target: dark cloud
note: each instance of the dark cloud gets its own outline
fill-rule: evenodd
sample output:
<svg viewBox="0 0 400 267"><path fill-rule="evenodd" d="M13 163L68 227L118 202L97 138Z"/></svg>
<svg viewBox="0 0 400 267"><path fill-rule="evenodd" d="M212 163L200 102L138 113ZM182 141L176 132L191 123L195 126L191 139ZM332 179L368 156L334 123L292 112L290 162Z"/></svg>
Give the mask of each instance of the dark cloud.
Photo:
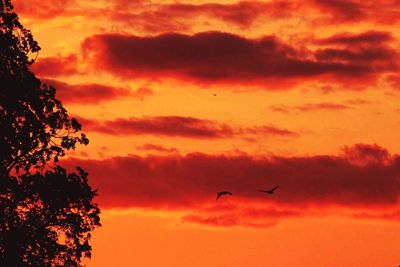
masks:
<svg viewBox="0 0 400 267"><path fill-rule="evenodd" d="M239 137L250 138L253 136L268 136L297 137L297 133L289 130L269 125L249 127L241 127L235 128L223 123L220 123L215 121L191 117L173 116L155 116L151 117L145 117L139 118L135 117L129 118L118 118L114 120L103 121L80 118L87 130L113 135L136 135L145 134L160 135L180 137L206 139Z"/></svg>
<svg viewBox="0 0 400 267"><path fill-rule="evenodd" d="M204 32L193 35L173 34L165 34L147 37L107 34L93 36L85 40L82 46L85 53L92 63L93 67L107 71L125 78L134 78L140 76L166 76L184 79L190 79L205 82L228 82L251 83L272 80L285 82L299 79L314 78L319 76L335 78L353 79L363 77L365 81L368 75L374 75L382 71L374 67L374 62L366 62L352 61L350 56L346 62L329 61L329 57L325 60L312 59L313 53L305 57L294 48L281 42L273 36L269 36L258 39L249 39L232 34L219 32Z"/></svg>
<svg viewBox="0 0 400 267"><path fill-rule="evenodd" d="M148 32L161 33L159 32L186 31L191 30L192 24L197 22L192 19L197 18L205 17L217 19L243 28L249 28L258 18L267 16L276 19L282 19L292 15L297 8L297 5L288 1L273 1L269 2L249 1L240 1L240 2L229 4L210 3L196 4L179 3L161 4L153 4L141 12L135 13L135 10L118 7L112 15L113 20L136 27L139 27Z"/></svg>
<svg viewBox="0 0 400 267"><path fill-rule="evenodd" d="M233 131L229 126L209 120L205 120L192 117L168 116L156 116L158 117L126 118L119 118L114 120L104 121L100 121L81 119L88 131L95 131L107 134L116 135L134 135L147 134L173 136L196 138L203 138L207 139L228 137L233 135Z"/></svg>
<svg viewBox="0 0 400 267"><path fill-rule="evenodd" d="M45 57L38 57L36 61L32 64L31 69L37 76L44 77L50 77L67 76L81 73L78 68L78 59L77 55L72 54L67 56Z"/></svg>
<svg viewBox="0 0 400 267"><path fill-rule="evenodd" d="M356 1L352 0L313 0L316 5L321 9L334 17L335 17L336 21L359 21L367 16L366 12L363 6Z"/></svg>
<svg viewBox="0 0 400 267"><path fill-rule="evenodd" d="M330 37L317 40L317 44L333 45L331 44L340 45L357 45L364 44L370 45L372 44L377 45L393 40L392 34L388 32L372 31L368 31L366 32L357 34L345 33L336 34Z"/></svg>
<svg viewBox="0 0 400 267"><path fill-rule="evenodd" d="M54 80L42 79L42 82L48 85L55 87L56 89L57 98L66 103L83 104L96 104L117 99L128 96L139 97L134 94L136 93L131 94L129 89L98 84L70 84L59 81Z"/></svg>
<svg viewBox="0 0 400 267"><path fill-rule="evenodd" d="M374 145L368 144L358 144L351 147L345 147L344 150L345 156L348 160L354 164L359 164L363 165L372 164L390 164L391 157L387 149L380 147L374 143Z"/></svg>
<svg viewBox="0 0 400 267"><path fill-rule="evenodd" d="M316 58L321 61L325 61L352 62L364 61L367 64L375 63L375 66L380 61L391 66L395 63L390 60L398 55L395 50L388 47L371 47L369 48L363 48L341 49L334 49L334 48L318 50L315 54Z"/></svg>
<svg viewBox="0 0 400 267"><path fill-rule="evenodd" d="M141 207L164 208L183 208L190 209L215 203L215 192L222 190L230 190L235 195L225 201L236 199L234 203L259 203L267 200L269 205L296 208L338 206L351 208L376 209L397 206L400 193L400 157L393 155L388 155L386 150L375 145L358 145L346 149L346 154L342 156L326 156L255 158L248 156L211 155L196 153L183 156L176 155L166 156L151 156L145 157L131 156L100 160L66 160L63 164L70 166L78 165L88 169L93 186L99 189L99 201L105 207ZM269 188L280 184L278 191L270 197L256 191Z"/></svg>
<svg viewBox="0 0 400 267"><path fill-rule="evenodd" d="M347 64L354 63L352 64L368 65L373 66L374 69L383 71L387 70L391 71L399 69L397 61L398 57L398 51L391 47L391 42L393 38L390 33L373 31L367 31L367 32L356 34L339 34L326 38L317 41L318 44L332 46L327 48L319 49L315 50L315 58L321 62L334 62Z"/></svg>
<svg viewBox="0 0 400 267"><path fill-rule="evenodd" d="M346 23L351 24L369 22L367 23L390 24L399 23L400 9L398 3L398 1L394 0L376 1L372 0L311 0L307 3L312 7L318 9L321 15L317 22L318 23L327 23L333 25Z"/></svg>

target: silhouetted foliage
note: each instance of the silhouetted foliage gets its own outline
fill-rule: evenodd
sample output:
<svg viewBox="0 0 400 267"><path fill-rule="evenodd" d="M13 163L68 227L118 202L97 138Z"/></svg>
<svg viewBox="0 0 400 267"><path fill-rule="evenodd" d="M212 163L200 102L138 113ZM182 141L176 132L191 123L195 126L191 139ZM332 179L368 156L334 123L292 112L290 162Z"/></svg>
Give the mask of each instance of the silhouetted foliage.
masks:
<svg viewBox="0 0 400 267"><path fill-rule="evenodd" d="M18 172L22 167L26 172L32 167L37 167L44 164L52 159L58 160L58 157L63 156L66 150L75 148L76 143L88 144L88 140L83 133L79 136L75 135L81 129L81 125L74 119L69 118L67 112L63 107L60 101L55 98L55 90L52 86L43 85L28 68L34 62L27 57L32 53L36 53L41 49L33 39L30 32L19 23L17 15L13 11L9 0L0 0L0 45L1 49L0 56L0 127L2 135L0 142L0 148L1 154L0 163L4 171L9 171L14 167Z"/></svg>
<svg viewBox="0 0 400 267"><path fill-rule="evenodd" d="M89 244L90 232L99 225L99 210L92 198L97 194L88 186L87 174L79 167L77 173L68 173L57 164L59 157L64 156L66 151L75 148L77 144L88 144L88 140L84 134L80 133L81 127L77 120L69 117L61 102L55 98L56 88L42 84L28 68L35 61L31 58L41 49L33 38L31 33L20 24L11 4L10 0L0 0L0 174L0 266L80 266L82 257L90 257L91 248Z"/></svg>
<svg viewBox="0 0 400 267"><path fill-rule="evenodd" d="M87 184L87 174L81 169L76 173L68 174L62 167L56 167L52 170L48 171L43 174L25 174L18 178L12 177L2 184L0 194L0 206L2 213L0 217L0 262L6 266L78 266L82 256L90 256L91 247L88 242L91 236L90 232L94 226L99 225L99 209L91 203L95 193Z"/></svg>

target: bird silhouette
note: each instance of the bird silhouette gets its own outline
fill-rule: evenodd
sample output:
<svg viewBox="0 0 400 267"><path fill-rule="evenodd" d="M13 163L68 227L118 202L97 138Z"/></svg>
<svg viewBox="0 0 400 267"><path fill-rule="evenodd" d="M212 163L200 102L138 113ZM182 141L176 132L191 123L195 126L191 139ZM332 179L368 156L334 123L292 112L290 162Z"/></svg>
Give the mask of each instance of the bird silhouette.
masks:
<svg viewBox="0 0 400 267"><path fill-rule="evenodd" d="M268 194L273 194L275 190L279 187L279 185L269 190L259 190L259 192L262 192Z"/></svg>
<svg viewBox="0 0 400 267"><path fill-rule="evenodd" d="M222 192L217 192L217 195L216 200L217 200L224 195L232 195L232 193L228 191L220 191Z"/></svg>

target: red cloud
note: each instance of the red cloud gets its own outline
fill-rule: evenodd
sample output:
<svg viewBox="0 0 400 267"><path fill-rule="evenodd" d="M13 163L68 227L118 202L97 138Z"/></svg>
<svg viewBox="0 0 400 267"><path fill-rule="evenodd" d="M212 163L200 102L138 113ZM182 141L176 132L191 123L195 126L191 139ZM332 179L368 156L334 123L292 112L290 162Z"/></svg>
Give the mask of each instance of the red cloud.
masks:
<svg viewBox="0 0 400 267"><path fill-rule="evenodd" d="M225 124L210 120L200 119L192 117L170 116L155 116L157 117L129 118L119 118L114 120L104 121L100 121L81 118L80 121L84 124L86 129L90 131L94 131L106 134L117 135L130 135L147 134L173 136L192 138L203 138L207 139L220 138L228 138L236 136L247 138L256 135L261 135L289 137L296 137L298 134L292 131L272 126L259 126L235 129Z"/></svg>
<svg viewBox="0 0 400 267"><path fill-rule="evenodd" d="M148 97L153 95L154 94L152 89L150 88L144 87L140 87L142 88L138 88L132 95L132 96L137 98L141 100L143 100Z"/></svg>
<svg viewBox="0 0 400 267"><path fill-rule="evenodd" d="M42 82L49 85L54 86L56 89L57 97L62 101L66 103L77 103L85 105L86 104L96 104L102 102L108 101L131 95L135 97L135 93L131 94L129 90L127 89L98 84L74 84L74 85L66 83L60 81L43 79Z"/></svg>
<svg viewBox="0 0 400 267"><path fill-rule="evenodd" d="M400 75L398 74L392 74L394 75L389 75L386 79L388 82L394 89L399 90L400 88Z"/></svg>
<svg viewBox="0 0 400 267"><path fill-rule="evenodd" d="M281 219L296 216L330 214L325 211L337 212L341 215L371 217L385 219L394 219L383 214L399 213L397 208L400 194L400 156L388 154L385 149L375 145L360 144L345 150L344 156L329 156L254 158L247 155L236 156L222 155L211 155L196 153L183 156L172 154L165 156L154 156L140 157L134 155L101 160L89 160L67 159L61 163L69 168L78 165L86 169L90 174L90 180L93 187L99 190L98 201L103 208L129 208L175 210L183 212L182 221L213 226L224 226L267 227L275 224ZM267 195L257 191L261 189L268 189L276 185L281 185L274 195ZM229 190L234 194L215 201L216 191Z"/></svg>
<svg viewBox="0 0 400 267"><path fill-rule="evenodd" d="M282 219L304 215L304 211L298 209L280 208L263 203L260 206L254 203L250 204L238 203L238 199L232 198L226 201L221 200L216 204L197 209L191 214L185 216L181 219L185 222L221 227L225 227L242 226L254 228L263 228L272 226L277 224L278 221ZM232 204L225 204L228 202Z"/></svg>
<svg viewBox="0 0 400 267"><path fill-rule="evenodd" d="M321 18L326 19L327 16L330 24L350 23L358 23L367 21L376 23L391 24L398 22L400 17L400 11L398 8L398 2L395 0L382 1L364 0L311 0L307 2L313 7L318 9L323 15Z"/></svg>
<svg viewBox="0 0 400 267"><path fill-rule="evenodd" d="M129 118L120 118L110 121L106 121L102 122L93 120L81 119L84 123L86 129L103 133L115 135L128 135L147 134L160 135L175 136L197 138L220 138L233 135L233 130L228 126L224 124L219 124L213 121L200 119L191 117L169 116L159 116L157 117Z"/></svg>
<svg viewBox="0 0 400 267"><path fill-rule="evenodd" d="M337 34L327 38L317 40L317 44L333 45L331 44L342 45L359 45L363 44L372 45L376 45L383 44L394 39L391 34L387 32L371 31L367 31L367 32L356 34L345 33Z"/></svg>
<svg viewBox="0 0 400 267"><path fill-rule="evenodd" d="M32 64L31 69L37 76L46 77L50 77L67 76L81 73L78 69L78 57L75 55L70 55L66 56L51 57L43 58L39 56L37 60Z"/></svg>
<svg viewBox="0 0 400 267"><path fill-rule="evenodd" d="M358 21L366 17L366 13L362 5L356 1L350 0L313 0L317 7L318 7L329 14L335 15L336 20L345 21Z"/></svg>
<svg viewBox="0 0 400 267"><path fill-rule="evenodd" d="M350 106L342 104L334 103L307 103L309 104L305 104L296 106L289 106L283 105L271 106L271 110L272 110L276 112L288 113L291 111L307 112L322 111L336 111L341 110L348 109L351 107Z"/></svg>
<svg viewBox="0 0 400 267"><path fill-rule="evenodd" d="M160 145L150 144L144 144L146 145L136 147L138 150L149 151L153 151L161 153L178 153L179 151L175 148L167 148Z"/></svg>
<svg viewBox="0 0 400 267"><path fill-rule="evenodd" d="M358 152L350 157L346 155L342 157L334 156L255 158L248 156L209 155L196 153L183 156L172 155L163 157L159 156L140 157L136 156L119 157L102 160L69 160L63 163L69 166L79 165L88 170L94 187L99 188L99 201L106 207L122 207L185 208L189 209L215 203L215 191L228 190L234 193L229 199L248 204L266 201L270 204L294 208L314 207L321 208L327 205L371 209L397 206L400 193L400 157L391 155L389 160L383 163L378 160L382 158L386 159L385 150L377 146L358 145L353 148ZM267 196L257 190L270 188L275 185L281 185L274 196ZM369 158L362 164L353 164L355 156L362 160Z"/></svg>
<svg viewBox="0 0 400 267"><path fill-rule="evenodd" d="M387 149L380 147L376 144L372 145L368 144L358 144L352 147L344 147L345 156L348 160L354 164L360 164L364 165L371 164L390 164L391 157Z"/></svg>
<svg viewBox="0 0 400 267"><path fill-rule="evenodd" d="M306 104L295 107L296 110L303 112L307 112L321 110L341 110L351 108L348 106L343 104L331 103L314 103L310 104Z"/></svg>
<svg viewBox="0 0 400 267"><path fill-rule="evenodd" d="M253 40L231 34L218 32L204 32L192 36L180 34L166 34L150 37L131 36L107 34L93 36L85 40L82 46L85 53L91 60L93 67L101 69L126 78L133 78L139 76L166 76L183 78L206 82L228 82L251 83L272 80L285 81L292 81L298 79L321 77L336 79L355 79L359 81L362 76L364 81L369 76L377 75L384 70L378 68L384 63L390 66L394 61L393 57L378 61L379 65L375 67L371 51L361 51L359 57L363 58L362 62L355 56L347 56L342 63L331 57L323 56L324 50L320 50L316 55L316 59L310 59L315 55L311 54L306 57L302 56L295 49L271 36ZM381 51L393 55L392 50L388 49ZM372 62L366 62L369 56ZM350 50L350 53L356 53Z"/></svg>
<svg viewBox="0 0 400 267"><path fill-rule="evenodd" d="M250 27L254 21L261 16L267 16L276 19L281 19L291 15L297 8L295 4L288 1L273 1L268 3L256 1L241 1L236 3L228 4L211 3L197 4L174 3L170 4L154 4L149 8L144 11L134 14L134 10L126 9L121 9L119 1L117 7L111 16L113 20L136 27L140 27L149 32L160 32L186 30L190 29L193 23L193 18L206 17L219 19L227 23L233 24L243 28Z"/></svg>
<svg viewBox="0 0 400 267"><path fill-rule="evenodd" d="M241 216L241 214L237 214L227 213L229 214L217 215L213 215L207 214L203 215L193 214L183 217L182 221L185 222L195 223L205 225L215 226L220 227L229 227L238 226L238 225L247 227L256 228L264 228L276 225L276 221L265 217L258 221L254 221L254 218L250 217L251 218Z"/></svg>
<svg viewBox="0 0 400 267"><path fill-rule="evenodd" d="M54 0L50 1L36 0L14 0L13 3L14 4L16 13L17 13L24 17L34 18L36 20L42 20L51 19L61 15L71 15L71 8L76 8L78 3L74 0Z"/></svg>
<svg viewBox="0 0 400 267"><path fill-rule="evenodd" d="M315 53L315 58L322 62L354 63L362 65L363 64L368 64L372 66L376 69L385 70L396 70L398 66L397 62L398 52L389 46L389 44L393 39L392 35L386 32L367 31L369 32L357 34L339 34L323 39L317 41L317 44L335 46L330 48L318 49Z"/></svg>
<svg viewBox="0 0 400 267"><path fill-rule="evenodd" d="M132 6L140 6L144 4L149 3L152 1L150 0L112 0L113 4L118 8L124 8Z"/></svg>
<svg viewBox="0 0 400 267"><path fill-rule="evenodd" d="M397 56L397 54L395 50L385 47L370 47L372 48L340 49L332 49L334 48L328 49L318 50L315 55L318 60L325 61L325 60L332 61L339 61L351 62L364 61L369 64L375 62L377 65L377 61L381 61L386 64L393 65L393 63L390 59Z"/></svg>
<svg viewBox="0 0 400 267"><path fill-rule="evenodd" d="M285 129L278 128L273 126L257 126L255 127L243 128L238 131L242 133L242 134L246 134L263 135L261 134L276 136L287 136L291 137L298 136L298 133Z"/></svg>

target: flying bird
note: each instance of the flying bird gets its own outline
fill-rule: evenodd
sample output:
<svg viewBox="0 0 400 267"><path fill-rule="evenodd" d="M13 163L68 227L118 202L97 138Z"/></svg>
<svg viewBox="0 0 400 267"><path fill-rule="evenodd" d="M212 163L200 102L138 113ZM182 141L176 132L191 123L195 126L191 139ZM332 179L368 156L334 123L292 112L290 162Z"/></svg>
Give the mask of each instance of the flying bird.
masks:
<svg viewBox="0 0 400 267"><path fill-rule="evenodd" d="M279 187L279 185L269 190L259 190L259 192L262 192L268 194L273 194L275 190Z"/></svg>
<svg viewBox="0 0 400 267"><path fill-rule="evenodd" d="M232 193L228 191L220 191L222 192L217 192L217 195L216 200L217 200L224 195L232 195Z"/></svg>

